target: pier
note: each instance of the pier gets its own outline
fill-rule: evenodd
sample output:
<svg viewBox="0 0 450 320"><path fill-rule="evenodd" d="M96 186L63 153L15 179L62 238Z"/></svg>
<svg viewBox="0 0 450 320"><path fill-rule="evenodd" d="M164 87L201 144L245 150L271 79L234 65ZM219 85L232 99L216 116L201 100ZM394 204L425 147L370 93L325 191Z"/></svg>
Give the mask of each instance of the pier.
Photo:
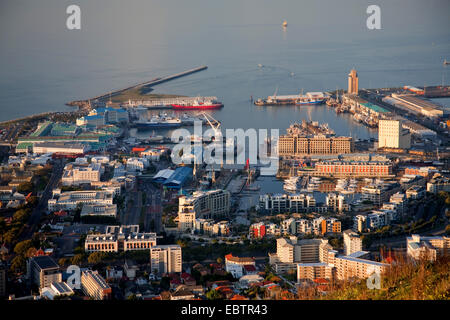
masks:
<svg viewBox="0 0 450 320"><path fill-rule="evenodd" d="M82 107L89 103L87 101L96 101L101 100L118 95L128 90L141 88L147 86L152 86L182 77L198 72L205 70L209 67L205 65L194 68L185 71L161 78L155 78L149 81L143 82L135 85L120 89L104 94L85 100L78 100L67 103L67 105L72 106L77 106Z"/></svg>

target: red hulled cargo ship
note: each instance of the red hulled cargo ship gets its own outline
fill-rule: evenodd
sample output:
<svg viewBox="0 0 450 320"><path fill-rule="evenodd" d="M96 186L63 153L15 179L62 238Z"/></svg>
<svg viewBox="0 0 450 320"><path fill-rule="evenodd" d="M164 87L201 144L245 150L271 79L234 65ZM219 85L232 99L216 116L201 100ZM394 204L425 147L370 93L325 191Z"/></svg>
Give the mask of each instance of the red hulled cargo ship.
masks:
<svg viewBox="0 0 450 320"><path fill-rule="evenodd" d="M215 97L213 98L205 98L199 97L201 98L191 99L187 99L184 101L179 101L181 102L174 104L170 104L172 105L173 109L182 110L192 110L203 109L201 110L210 109L219 109L223 107L223 104L216 99Z"/></svg>

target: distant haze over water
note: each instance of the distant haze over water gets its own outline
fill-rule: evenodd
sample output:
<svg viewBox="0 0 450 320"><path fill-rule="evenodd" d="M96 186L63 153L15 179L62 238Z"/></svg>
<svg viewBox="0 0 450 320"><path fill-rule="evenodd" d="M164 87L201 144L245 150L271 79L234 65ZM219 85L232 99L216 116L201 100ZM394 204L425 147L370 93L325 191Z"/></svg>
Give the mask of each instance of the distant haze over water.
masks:
<svg viewBox="0 0 450 320"><path fill-rule="evenodd" d="M226 106L213 114L226 128L281 128L281 134L290 123L304 119L326 122L338 133L363 138L376 135L376 131L368 129L354 122L349 115L337 115L326 106L298 107L255 107L249 99L272 95L278 87L278 94L295 94L300 92L333 90L346 87L348 70L357 68L361 88L413 85L418 86L450 83L450 68L442 65L444 59L450 60L450 1L422 1L416 0L376 1L381 8L382 30L370 30L366 28L366 8L372 2L361 0L344 1L326 0L295 1L243 0L218 1L198 0L121 1L115 0L77 1L82 13L82 30L72 31L65 29L66 7L72 2L56 0L28 1L3 0L0 4L0 121L47 111L72 110L63 103L77 99L83 99L140 82L182 71L203 64L209 66L208 70L154 87L154 92L188 95L216 95ZM281 24L286 19L289 27L284 31Z"/></svg>

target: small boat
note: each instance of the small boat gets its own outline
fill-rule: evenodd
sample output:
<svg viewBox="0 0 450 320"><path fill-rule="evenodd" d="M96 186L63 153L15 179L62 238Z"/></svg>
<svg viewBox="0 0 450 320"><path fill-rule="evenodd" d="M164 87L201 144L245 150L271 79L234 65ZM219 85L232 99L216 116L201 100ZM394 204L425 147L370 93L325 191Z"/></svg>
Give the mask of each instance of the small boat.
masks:
<svg viewBox="0 0 450 320"><path fill-rule="evenodd" d="M286 20L285 20L282 25L285 29L288 25Z"/></svg>
<svg viewBox="0 0 450 320"><path fill-rule="evenodd" d="M450 61L447 61L445 58L443 63L444 67L446 65L450 65Z"/></svg>

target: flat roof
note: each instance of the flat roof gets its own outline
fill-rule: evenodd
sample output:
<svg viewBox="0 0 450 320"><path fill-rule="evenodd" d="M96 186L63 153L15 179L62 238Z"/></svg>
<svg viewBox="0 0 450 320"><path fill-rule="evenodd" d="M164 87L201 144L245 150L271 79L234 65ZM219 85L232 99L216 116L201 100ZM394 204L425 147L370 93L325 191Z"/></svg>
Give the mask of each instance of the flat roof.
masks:
<svg viewBox="0 0 450 320"><path fill-rule="evenodd" d="M59 268L59 266L51 257L47 256L37 256L39 257L35 257L31 258L34 263L42 270L47 269Z"/></svg>

